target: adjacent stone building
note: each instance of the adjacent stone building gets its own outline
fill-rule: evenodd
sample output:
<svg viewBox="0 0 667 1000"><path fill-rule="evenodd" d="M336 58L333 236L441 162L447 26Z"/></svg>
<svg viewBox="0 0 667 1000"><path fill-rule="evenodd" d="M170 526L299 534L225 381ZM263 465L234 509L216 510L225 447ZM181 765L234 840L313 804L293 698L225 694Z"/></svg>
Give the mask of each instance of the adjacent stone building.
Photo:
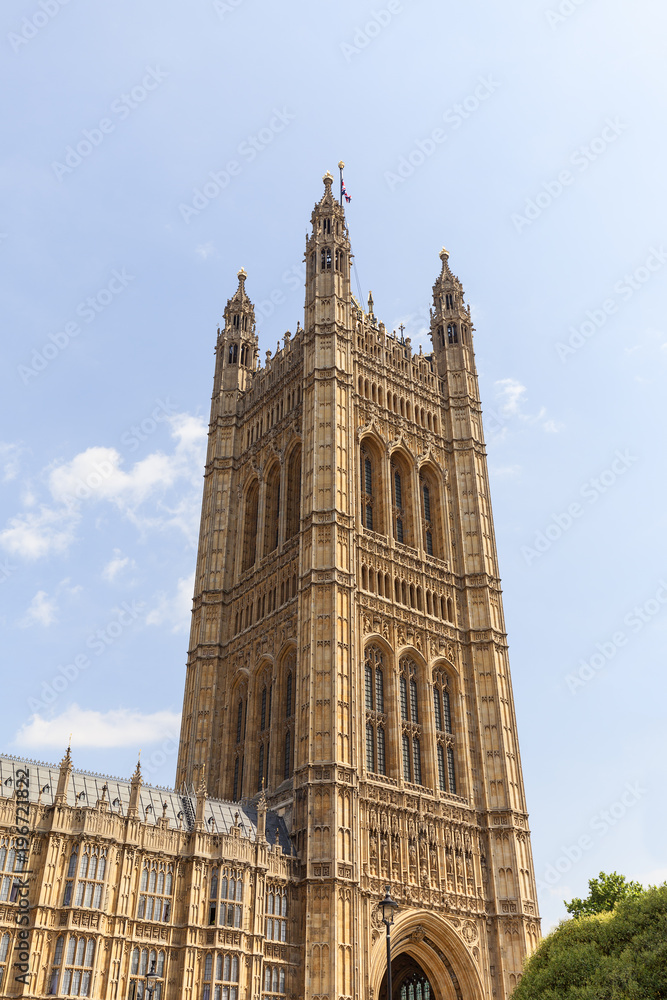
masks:
<svg viewBox="0 0 667 1000"><path fill-rule="evenodd" d="M58 770L3 758L1 816L10 852L17 769L29 770L31 951L27 984L15 984L9 965L20 944L13 921L20 901L4 856L8 895L0 882L0 965L5 995L134 998L154 984L161 1000L281 1000L386 1000L386 945L377 905L387 885L400 906L391 935L394 997L403 1000L505 1000L539 936L536 892L511 686L469 309L443 249L431 310L432 354L413 353L410 341L392 332L350 292L352 253L344 212L327 173L306 244L305 319L260 366L254 312L243 269L219 330L176 791L142 787L139 769L130 782L72 772L69 750Z"/></svg>

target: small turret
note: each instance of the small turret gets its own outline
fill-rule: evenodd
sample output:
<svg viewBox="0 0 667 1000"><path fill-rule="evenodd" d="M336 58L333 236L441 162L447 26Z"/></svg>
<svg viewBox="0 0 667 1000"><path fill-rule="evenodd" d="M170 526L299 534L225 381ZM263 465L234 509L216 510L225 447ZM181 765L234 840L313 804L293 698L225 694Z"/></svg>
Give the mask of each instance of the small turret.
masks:
<svg viewBox="0 0 667 1000"><path fill-rule="evenodd" d="M258 354L258 339L256 331L254 307L245 290L246 272L242 267L238 273L238 286L234 295L228 300L224 313L224 325L219 334L217 348L218 355L216 377L216 389L229 390L238 389L245 390L250 383Z"/></svg>
<svg viewBox="0 0 667 1000"><path fill-rule="evenodd" d="M452 365L447 353L456 347L472 348L472 326L469 306L465 306L463 286L460 281L452 272L449 265L449 253L444 247L439 254L442 264L441 272L433 287L433 308L431 314L431 335L439 370L460 366L460 359Z"/></svg>
<svg viewBox="0 0 667 1000"><path fill-rule="evenodd" d="M140 755L135 770L131 780L130 799L127 814L128 818L134 819L138 818L138 811L140 791L142 783L142 779L140 763Z"/></svg>
<svg viewBox="0 0 667 1000"><path fill-rule="evenodd" d="M63 806L67 804L67 794L71 773L73 768L71 754L71 743L69 743L66 752L59 766L59 773L58 784L55 799L55 806Z"/></svg>
<svg viewBox="0 0 667 1000"><path fill-rule="evenodd" d="M347 306L350 296L351 247L344 209L335 198L332 191L333 177L327 170L323 178L326 192L315 206L311 216L312 231L306 242L306 280L305 325L307 333L311 333L314 326L335 325L342 330L347 328Z"/></svg>

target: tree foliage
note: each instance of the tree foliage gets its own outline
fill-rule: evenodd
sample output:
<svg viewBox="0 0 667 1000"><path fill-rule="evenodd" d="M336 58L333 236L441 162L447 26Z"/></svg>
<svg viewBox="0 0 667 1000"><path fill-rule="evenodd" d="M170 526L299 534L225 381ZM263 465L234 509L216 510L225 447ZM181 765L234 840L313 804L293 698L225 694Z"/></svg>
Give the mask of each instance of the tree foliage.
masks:
<svg viewBox="0 0 667 1000"><path fill-rule="evenodd" d="M645 891L640 883L626 881L625 876L616 873L606 874L600 871L599 878L593 878L589 880L589 896L585 899L575 898L569 903L565 902L566 911L576 918L586 915L593 915L613 910L617 902L625 898L640 895Z"/></svg>
<svg viewBox="0 0 667 1000"><path fill-rule="evenodd" d="M633 888L610 909L564 921L541 944L527 963L523 976L512 996L512 1000L667 1000L667 883L637 894ZM610 897L603 892L599 902Z"/></svg>

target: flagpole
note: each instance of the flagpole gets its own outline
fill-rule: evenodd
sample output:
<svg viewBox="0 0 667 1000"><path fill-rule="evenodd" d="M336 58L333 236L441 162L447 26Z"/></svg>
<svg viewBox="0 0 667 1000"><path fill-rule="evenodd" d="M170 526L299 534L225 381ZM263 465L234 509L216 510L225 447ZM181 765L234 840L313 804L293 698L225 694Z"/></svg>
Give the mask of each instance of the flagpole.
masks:
<svg viewBox="0 0 667 1000"><path fill-rule="evenodd" d="M338 165L340 174L340 205L343 206L343 169L345 165L343 161L341 160Z"/></svg>

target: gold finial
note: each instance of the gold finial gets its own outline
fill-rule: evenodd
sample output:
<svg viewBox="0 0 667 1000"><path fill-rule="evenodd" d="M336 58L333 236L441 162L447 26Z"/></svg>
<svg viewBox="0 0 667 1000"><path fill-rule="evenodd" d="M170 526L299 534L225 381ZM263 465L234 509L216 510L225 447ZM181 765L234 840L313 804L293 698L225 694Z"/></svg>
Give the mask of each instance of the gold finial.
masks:
<svg viewBox="0 0 667 1000"><path fill-rule="evenodd" d="M345 165L345 163L341 160L340 162L339 160L338 166L340 170L344 169Z"/></svg>
<svg viewBox="0 0 667 1000"><path fill-rule="evenodd" d="M325 185L330 186L333 182L333 175L327 170L323 177L323 182L324 180Z"/></svg>
<svg viewBox="0 0 667 1000"><path fill-rule="evenodd" d="M439 253L440 259L444 261L448 260L449 256L450 256L449 251L445 248L443 247Z"/></svg>
<svg viewBox="0 0 667 1000"><path fill-rule="evenodd" d="M237 271L237 276L240 282L243 283L247 277L247 273L243 267L242 266L238 272Z"/></svg>

